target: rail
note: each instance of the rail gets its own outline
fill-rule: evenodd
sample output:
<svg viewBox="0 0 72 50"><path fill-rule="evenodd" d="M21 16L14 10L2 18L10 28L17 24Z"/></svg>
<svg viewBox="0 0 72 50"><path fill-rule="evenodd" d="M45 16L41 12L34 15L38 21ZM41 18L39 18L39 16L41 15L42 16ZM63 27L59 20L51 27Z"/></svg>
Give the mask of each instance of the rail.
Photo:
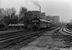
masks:
<svg viewBox="0 0 72 50"><path fill-rule="evenodd" d="M10 46L13 46L17 44L23 42L21 41L25 41L29 39L30 41L30 38L37 36L40 36L42 33L43 32L47 30L40 30L42 31L29 32L21 31L9 33L5 34L7 33L3 34L0 34L0 50L2 48L6 48Z"/></svg>

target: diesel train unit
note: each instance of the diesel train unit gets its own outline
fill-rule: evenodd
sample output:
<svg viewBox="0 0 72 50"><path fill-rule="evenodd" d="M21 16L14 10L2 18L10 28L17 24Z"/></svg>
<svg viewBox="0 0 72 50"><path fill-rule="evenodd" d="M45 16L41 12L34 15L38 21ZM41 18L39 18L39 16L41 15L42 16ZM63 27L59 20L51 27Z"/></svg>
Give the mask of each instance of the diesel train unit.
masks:
<svg viewBox="0 0 72 50"><path fill-rule="evenodd" d="M51 20L47 21L49 20L42 19L40 15L36 13L33 14L30 10L30 12L25 13L25 19L27 20L24 20L24 27L29 29L38 30L42 29L43 28L49 28L54 25L52 24Z"/></svg>
<svg viewBox="0 0 72 50"><path fill-rule="evenodd" d="M28 21L24 22L25 29L26 28L35 30L39 30L43 28L49 28L54 25L50 22L52 21L49 21L42 19L36 15L34 16L33 17L28 19Z"/></svg>

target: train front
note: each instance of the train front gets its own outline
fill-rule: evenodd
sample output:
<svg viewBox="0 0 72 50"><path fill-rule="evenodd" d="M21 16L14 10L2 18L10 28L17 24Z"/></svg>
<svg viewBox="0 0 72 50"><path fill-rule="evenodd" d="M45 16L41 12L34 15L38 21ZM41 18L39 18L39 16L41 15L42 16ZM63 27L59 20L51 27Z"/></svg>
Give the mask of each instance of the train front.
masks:
<svg viewBox="0 0 72 50"><path fill-rule="evenodd" d="M34 30L39 30L40 28L40 19L38 17L34 17L31 21L33 31Z"/></svg>

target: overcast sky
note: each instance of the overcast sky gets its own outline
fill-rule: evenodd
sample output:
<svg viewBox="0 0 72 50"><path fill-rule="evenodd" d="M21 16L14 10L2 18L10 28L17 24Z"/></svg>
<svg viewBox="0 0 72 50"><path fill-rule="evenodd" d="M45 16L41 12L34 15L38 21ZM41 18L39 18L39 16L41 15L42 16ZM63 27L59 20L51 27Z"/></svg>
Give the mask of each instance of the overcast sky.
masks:
<svg viewBox="0 0 72 50"><path fill-rule="evenodd" d="M42 7L41 11L46 13L46 15L53 15L51 16L55 15L60 16L60 21L67 22L71 19L72 19L72 1L70 0L33 0L35 2L36 2L41 5L41 9ZM0 0L1 4L0 2L0 7L3 8L12 8L13 7L17 9L18 11L20 7L23 6L27 8L29 10L39 10L39 7L32 3L32 1L32 0Z"/></svg>

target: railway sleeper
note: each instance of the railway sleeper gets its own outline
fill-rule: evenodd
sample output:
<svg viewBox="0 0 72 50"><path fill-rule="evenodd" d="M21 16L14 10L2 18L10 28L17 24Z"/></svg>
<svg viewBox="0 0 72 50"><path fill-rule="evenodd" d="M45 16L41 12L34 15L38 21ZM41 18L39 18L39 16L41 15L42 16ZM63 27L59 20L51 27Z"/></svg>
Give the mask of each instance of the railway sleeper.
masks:
<svg viewBox="0 0 72 50"><path fill-rule="evenodd" d="M24 37L18 38L13 40L7 41L7 44L6 42L2 44L3 46L0 48L5 48L10 46L14 46L14 45L18 44L23 41L31 38L37 35L32 35L30 36L29 36L25 38ZM4 44L5 45L3 45L3 44Z"/></svg>

